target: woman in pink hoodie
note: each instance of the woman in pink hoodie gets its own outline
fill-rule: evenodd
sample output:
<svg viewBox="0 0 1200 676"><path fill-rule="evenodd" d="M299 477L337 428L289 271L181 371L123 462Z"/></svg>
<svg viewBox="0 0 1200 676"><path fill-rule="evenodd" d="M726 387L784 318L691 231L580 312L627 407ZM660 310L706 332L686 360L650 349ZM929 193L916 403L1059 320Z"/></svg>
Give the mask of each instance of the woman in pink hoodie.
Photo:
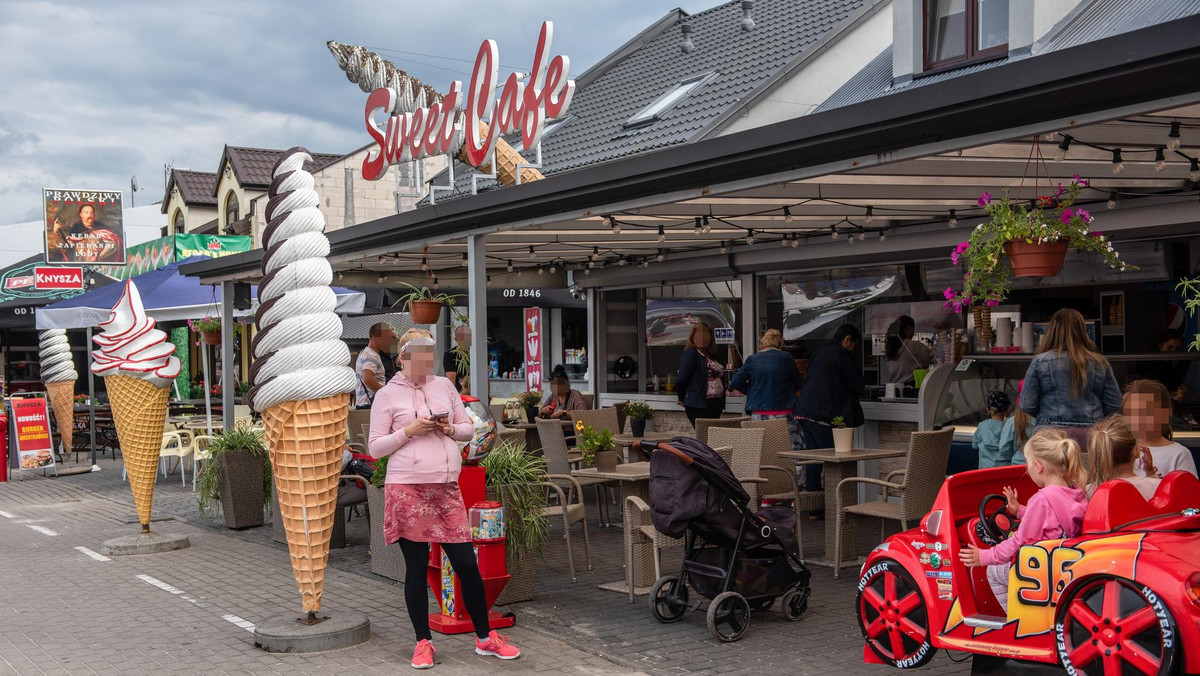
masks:
<svg viewBox="0 0 1200 676"><path fill-rule="evenodd" d="M1080 534L1087 505L1086 487L1087 475L1079 445L1059 428L1043 427L1026 442L1024 450L1028 473L1039 489L1025 506L1020 505L1016 491L1007 485L1003 490L1008 502L1008 512L1021 519L1018 529L995 547L983 550L971 544L960 551L960 559L967 566L986 566L989 584L1001 606L1007 611L1009 572L1020 547L1040 541L1072 538Z"/></svg>
<svg viewBox="0 0 1200 676"><path fill-rule="evenodd" d="M406 560L405 603L418 640L410 666L420 669L433 667L435 655L428 622L428 601L426 576L430 542L440 543L460 581L464 604L474 623L477 653L507 659L519 658L521 652L501 635L490 629L483 583L473 548L467 514L457 483L461 465L460 445L472 438L475 430L454 385L447 378L434 376L436 345L429 332L413 328L399 338L401 370L377 393L371 411L369 451L374 458L389 456L385 485L384 533L387 544L398 543Z"/></svg>

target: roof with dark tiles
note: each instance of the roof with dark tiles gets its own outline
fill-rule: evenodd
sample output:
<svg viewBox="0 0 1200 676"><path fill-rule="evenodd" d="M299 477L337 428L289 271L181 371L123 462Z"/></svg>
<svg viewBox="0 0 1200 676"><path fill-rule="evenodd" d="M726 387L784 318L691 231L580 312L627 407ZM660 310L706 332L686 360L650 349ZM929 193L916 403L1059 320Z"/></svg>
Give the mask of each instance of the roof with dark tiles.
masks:
<svg viewBox="0 0 1200 676"><path fill-rule="evenodd" d="M270 185L272 168L287 150L225 146L218 168L219 172L224 170L226 163L230 165L239 184L244 188L258 188L265 189ZM346 157L342 154L311 153L313 161L305 163L305 170L312 172ZM217 185L214 181L211 191L212 196L216 196Z"/></svg>
<svg viewBox="0 0 1200 676"><path fill-rule="evenodd" d="M214 195L217 181L217 174L209 172L200 172L178 169L172 169L167 188L166 195L162 202L162 209L165 214L172 187L178 187L183 202L189 206L214 207L218 205Z"/></svg>
<svg viewBox="0 0 1200 676"><path fill-rule="evenodd" d="M777 76L804 58L806 51L850 24L853 19L881 6L880 0L758 0L753 8L754 29L743 32L741 0L734 0L693 15L676 9L577 79L578 86L565 121L542 138L543 174L552 174L697 140L717 131L730 113L767 90ZM687 79L706 74L713 76L652 124L630 129L623 126L631 117ZM439 200L470 193L473 168L456 162L454 194L437 195ZM689 24L694 51L683 53L681 25ZM478 180L480 192L497 186L489 179Z"/></svg>

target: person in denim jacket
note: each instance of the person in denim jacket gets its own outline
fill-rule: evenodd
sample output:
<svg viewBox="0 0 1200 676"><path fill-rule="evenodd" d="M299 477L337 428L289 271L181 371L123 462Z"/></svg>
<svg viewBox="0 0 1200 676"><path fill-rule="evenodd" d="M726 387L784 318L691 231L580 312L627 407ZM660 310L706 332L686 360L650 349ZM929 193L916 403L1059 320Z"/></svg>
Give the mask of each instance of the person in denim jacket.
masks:
<svg viewBox="0 0 1200 676"><path fill-rule="evenodd" d="M1104 357L1095 351L1094 345L1086 333L1083 316L1074 309L1065 308L1056 312L1038 346L1038 352L1028 367L1018 405L1033 418L1037 427L1068 427L1073 436L1080 435L1086 441L1086 428L1111 415L1121 412L1122 395L1110 365Z"/></svg>
<svg viewBox="0 0 1200 676"><path fill-rule="evenodd" d="M791 355L781 349L784 343L781 331L769 328L761 337L759 351L747 358L742 366L734 375L731 381L731 389L738 393L745 393L747 398L746 407L755 420L783 419L787 421L793 450L803 449L802 432L793 415L797 391L802 387L802 378Z"/></svg>

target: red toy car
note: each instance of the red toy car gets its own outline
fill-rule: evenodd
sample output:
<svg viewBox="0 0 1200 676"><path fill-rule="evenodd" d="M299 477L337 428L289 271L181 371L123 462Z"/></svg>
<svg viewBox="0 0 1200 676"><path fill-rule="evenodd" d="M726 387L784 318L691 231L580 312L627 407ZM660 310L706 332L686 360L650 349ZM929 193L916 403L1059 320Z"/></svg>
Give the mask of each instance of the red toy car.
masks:
<svg viewBox="0 0 1200 676"><path fill-rule="evenodd" d="M959 561L958 551L969 542L987 548L1013 530L1000 490L1013 485L1024 505L1037 488L1021 465L958 473L946 479L932 509L917 528L892 536L869 554L858 585L857 612L865 639L864 661L910 669L927 663L939 648L1062 665L1069 674L1163 674L1200 672L1200 500L1200 480L1185 472L1172 472L1163 481L1153 499L1147 502L1129 482L1111 481L1098 488L1089 503L1081 536L1065 540L1045 541L1022 547L1010 574L1007 615L987 583L985 567L968 568Z"/></svg>

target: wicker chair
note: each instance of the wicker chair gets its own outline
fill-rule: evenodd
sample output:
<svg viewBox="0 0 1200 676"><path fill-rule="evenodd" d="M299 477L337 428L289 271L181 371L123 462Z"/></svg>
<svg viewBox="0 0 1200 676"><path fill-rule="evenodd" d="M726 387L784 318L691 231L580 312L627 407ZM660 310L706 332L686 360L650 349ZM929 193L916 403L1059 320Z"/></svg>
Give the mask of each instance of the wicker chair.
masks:
<svg viewBox="0 0 1200 676"><path fill-rule="evenodd" d="M502 404L489 404L489 409L495 421L499 424L503 424L505 406Z"/></svg>
<svg viewBox="0 0 1200 676"><path fill-rule="evenodd" d="M196 490L198 474L202 462L205 463L211 458L208 448L215 439L211 436L205 435L198 435L193 438L192 446L193 454L193 492L197 491Z"/></svg>
<svg viewBox="0 0 1200 676"><path fill-rule="evenodd" d="M595 395L588 393L581 393L581 396L585 404L588 409L593 409L595 406Z"/></svg>
<svg viewBox="0 0 1200 676"><path fill-rule="evenodd" d="M570 475L571 463L562 424L559 420L536 419L538 433L542 443L542 449L549 475ZM610 483L606 480L591 478L576 479L571 488L578 486L580 491L587 486L596 486L600 525L608 525L607 503L603 491L604 484Z"/></svg>
<svg viewBox="0 0 1200 676"><path fill-rule="evenodd" d="M526 443L526 431L519 429L507 429L497 433L497 442L506 442L513 444L524 446Z"/></svg>
<svg viewBox="0 0 1200 676"><path fill-rule="evenodd" d="M913 432L910 438L905 469L890 473L887 480L865 477L850 477L842 480L837 487L837 531L836 535L837 549L834 556L835 576L840 571L841 553L841 532L846 514L881 518L881 540L885 519L897 520L906 531L911 522L919 521L931 509L945 479L954 431L953 426L936 431ZM860 504L852 504L854 489L862 483L878 486L885 490L884 499ZM886 499L893 491L900 497L900 502L892 502ZM905 478L901 484L889 480L901 475Z"/></svg>
<svg viewBox="0 0 1200 676"><path fill-rule="evenodd" d="M633 567L635 554L643 545L651 545L653 554L652 559L656 580L662 577L661 568L661 549L682 547L685 542L683 538L673 538L658 531L652 524L650 506L638 496L628 496L625 501L624 510L624 523L625 563L626 567ZM628 590L630 604L635 601L635 591L632 587ZM648 565L644 560L643 565Z"/></svg>
<svg viewBox="0 0 1200 676"><path fill-rule="evenodd" d="M590 554L590 542L586 517L586 511L580 482L577 478L564 474L547 474L542 484L558 498L558 505L550 505L543 509L543 515L547 518L561 517L563 519L564 535L572 581L577 581L571 543L570 529L575 524L582 523L586 566L588 571L592 569ZM575 493L578 498L574 501L569 500L568 493ZM560 484L570 485L569 491L564 492Z"/></svg>
<svg viewBox="0 0 1200 676"><path fill-rule="evenodd" d="M710 446L714 445L708 441L709 434L709 430L713 428L739 428L742 422L751 420L748 416L736 417L708 419L698 419L695 421L696 425L696 438L703 443Z"/></svg>
<svg viewBox="0 0 1200 676"><path fill-rule="evenodd" d="M782 419L747 421L742 423L742 429L764 429L761 474L766 480L760 488L764 500L778 500L791 502L797 514L796 533L799 557L803 560L805 556L800 517L805 512L824 509L824 492L804 492L799 487L795 468L800 465L820 465L820 461L804 461L797 463L791 459L779 457L779 453L793 450L787 421Z"/></svg>
<svg viewBox="0 0 1200 676"><path fill-rule="evenodd" d="M357 409L351 408L347 421L348 441L362 444L365 448L367 441L367 436L369 428L371 409ZM358 436L361 430L362 436Z"/></svg>
<svg viewBox="0 0 1200 676"><path fill-rule="evenodd" d="M577 424L580 422L593 427L598 430L603 429L607 429L612 430L614 434L620 434L621 432L617 410L614 408L602 408L604 409L581 410L571 411L572 420Z"/></svg>
<svg viewBox="0 0 1200 676"><path fill-rule="evenodd" d="M734 475L739 481L750 497L749 504L752 510L756 510L759 504L759 487L767 481L760 476L765 429L722 428L709 430L710 444L726 461ZM729 447L727 459L724 447Z"/></svg>

